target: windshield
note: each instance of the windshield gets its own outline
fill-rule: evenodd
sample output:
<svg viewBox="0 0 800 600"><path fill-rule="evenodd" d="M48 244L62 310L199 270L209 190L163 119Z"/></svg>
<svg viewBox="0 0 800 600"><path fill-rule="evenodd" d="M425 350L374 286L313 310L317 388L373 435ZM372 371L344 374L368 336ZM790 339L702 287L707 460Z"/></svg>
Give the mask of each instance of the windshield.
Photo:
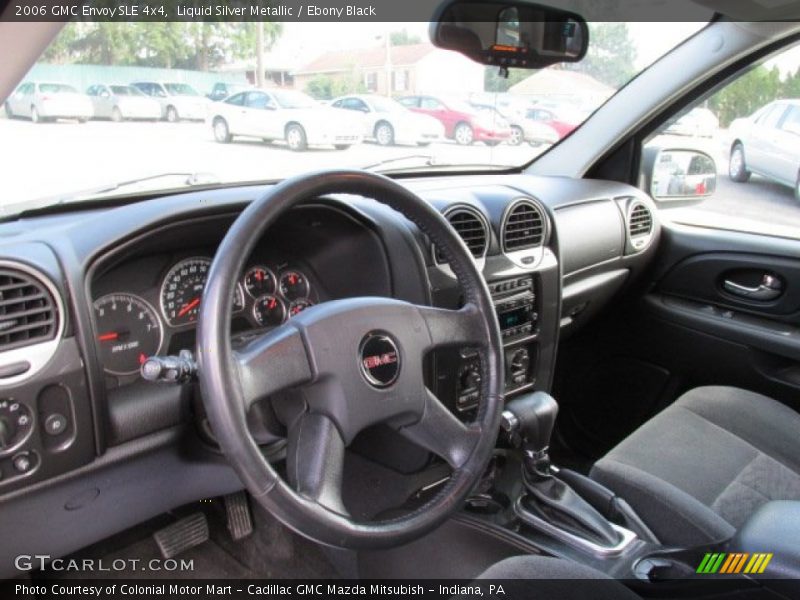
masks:
<svg viewBox="0 0 800 600"><path fill-rule="evenodd" d="M40 84L39 88L42 93L51 93L55 94L62 93L78 93L77 89L69 85L50 83L44 83Z"/></svg>
<svg viewBox="0 0 800 600"><path fill-rule="evenodd" d="M291 109L302 108L311 108L317 106L317 104L312 98L305 94L297 91L281 90L272 90L272 93L279 105L283 108Z"/></svg>
<svg viewBox="0 0 800 600"><path fill-rule="evenodd" d="M164 86L168 93L172 95L189 96L199 96L200 94L194 88L187 84L181 83L165 83Z"/></svg>
<svg viewBox="0 0 800 600"><path fill-rule="evenodd" d="M376 112L409 112L406 107L396 100L379 96L374 96L370 98L370 103Z"/></svg>
<svg viewBox="0 0 800 600"><path fill-rule="evenodd" d="M20 92L2 100L6 112L0 116L0 159L4 174L0 216L57 202L76 202L93 196L175 188L177 182L215 181L222 184L282 179L300 173L327 168L372 168L379 171L472 170L517 167L527 164L574 131L595 110L654 61L703 27L704 23L590 23L591 41L586 59L541 70L510 69L506 78L496 68L479 65L462 55L433 47L428 38L429 23L287 22L258 24L251 22L146 22L68 22L20 83ZM39 84L42 92L69 91L112 80L114 94L155 98L160 106L141 107L120 122L105 104L64 103L57 118L32 120L26 85L56 75L60 83ZM258 107L248 97L262 89L278 104ZM197 102L170 104L161 87L172 96L192 96ZM243 90L233 103L220 101L219 88L232 92ZM420 119L393 122L391 114L420 114ZM337 104L335 117L327 106L338 97L359 100ZM289 122L285 112L273 108L306 109ZM380 128L368 106L387 117ZM161 177L163 173L204 174L200 177ZM134 189L130 181L147 179ZM87 124L84 110L94 110ZM127 86L137 81L138 91Z"/></svg>
<svg viewBox="0 0 800 600"><path fill-rule="evenodd" d="M135 88L131 86L115 85L110 86L112 93L119 96L145 96L142 92Z"/></svg>

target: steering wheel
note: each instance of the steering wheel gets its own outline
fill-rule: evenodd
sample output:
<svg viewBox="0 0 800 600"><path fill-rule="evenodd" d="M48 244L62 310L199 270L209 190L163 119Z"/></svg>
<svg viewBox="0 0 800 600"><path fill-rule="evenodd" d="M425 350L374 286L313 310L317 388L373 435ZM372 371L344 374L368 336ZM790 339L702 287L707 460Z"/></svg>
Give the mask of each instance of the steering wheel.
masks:
<svg viewBox="0 0 800 600"><path fill-rule="evenodd" d="M411 192L385 176L352 170L331 170L291 178L271 188L244 210L228 231L213 260L200 309L198 335L198 374L206 411L218 443L252 496L268 511L293 530L323 544L351 548L383 548L403 544L429 532L458 510L481 476L495 446L503 403L503 359L501 338L488 288L465 245L438 211ZM438 309L388 298L364 297L329 301L309 308L240 349L232 349L230 319L236 281L258 240L277 219L297 204L323 195L340 193L367 196L400 212L428 235L445 256L464 291L464 306L457 310ZM341 499L344 450L364 427L385 422L409 439L444 459L452 468L451 477L432 498L409 514L384 521L358 522L347 513ZM423 356L433 348L452 345L474 347L480 357L481 393L475 422L466 425L456 418L423 383ZM252 403L286 389L298 388L298 416L287 425L287 483L276 472L248 431L246 415Z"/></svg>

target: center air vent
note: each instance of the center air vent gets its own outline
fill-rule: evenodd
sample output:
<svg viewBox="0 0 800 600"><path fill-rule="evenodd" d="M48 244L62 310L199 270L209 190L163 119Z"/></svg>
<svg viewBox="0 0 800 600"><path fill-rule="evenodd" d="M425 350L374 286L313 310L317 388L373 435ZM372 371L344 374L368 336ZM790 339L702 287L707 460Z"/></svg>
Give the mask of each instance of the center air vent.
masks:
<svg viewBox="0 0 800 600"><path fill-rule="evenodd" d="M541 211L537 205L526 200L516 202L507 214L502 231L503 249L506 253L538 247L542 245L544 237L545 222Z"/></svg>
<svg viewBox="0 0 800 600"><path fill-rule="evenodd" d="M488 248L488 231L484 221L474 210L466 208L458 208L450 211L446 215L447 219L465 243L474 258L481 258L485 256ZM438 249L436 255L438 263L444 263L447 261Z"/></svg>
<svg viewBox="0 0 800 600"><path fill-rule="evenodd" d="M649 208L641 202L635 202L631 204L628 215L627 225L630 242L635 249L640 249L648 243L653 231L653 216Z"/></svg>
<svg viewBox="0 0 800 600"><path fill-rule="evenodd" d="M37 278L27 272L10 268L0 268L0 352L48 341L56 337L59 317L55 298L46 285Z"/></svg>

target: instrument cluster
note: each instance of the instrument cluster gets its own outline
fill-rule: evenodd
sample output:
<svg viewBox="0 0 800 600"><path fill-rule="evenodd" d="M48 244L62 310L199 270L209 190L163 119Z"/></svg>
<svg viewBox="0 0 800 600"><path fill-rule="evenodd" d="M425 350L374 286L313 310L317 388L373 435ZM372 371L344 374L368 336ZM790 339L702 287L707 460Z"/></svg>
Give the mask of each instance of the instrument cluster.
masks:
<svg viewBox="0 0 800 600"><path fill-rule="evenodd" d="M93 305L97 328L97 342L103 367L108 375L122 377L136 375L141 364L150 356L166 352L170 346L170 340L195 329L205 286L212 259L205 256L193 256L180 260L172 265L161 279L159 288L142 295L125 292L115 292L97 298ZM233 316L247 330L266 329L276 327L319 301L319 292L304 271L288 264L272 266L258 262L251 264L238 279L233 298Z"/></svg>

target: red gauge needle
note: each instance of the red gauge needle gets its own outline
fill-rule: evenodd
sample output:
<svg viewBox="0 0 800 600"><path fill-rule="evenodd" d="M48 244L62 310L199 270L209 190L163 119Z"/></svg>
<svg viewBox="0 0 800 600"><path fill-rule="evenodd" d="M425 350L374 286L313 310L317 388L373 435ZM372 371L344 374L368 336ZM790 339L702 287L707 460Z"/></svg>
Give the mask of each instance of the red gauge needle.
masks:
<svg viewBox="0 0 800 600"><path fill-rule="evenodd" d="M110 332L108 333L102 334L98 336L99 341L110 341L117 340L119 337L119 333L115 332Z"/></svg>
<svg viewBox="0 0 800 600"><path fill-rule="evenodd" d="M198 305L200 302L200 298L195 298L195 299L183 306L179 311L177 315L179 317L183 316Z"/></svg>

